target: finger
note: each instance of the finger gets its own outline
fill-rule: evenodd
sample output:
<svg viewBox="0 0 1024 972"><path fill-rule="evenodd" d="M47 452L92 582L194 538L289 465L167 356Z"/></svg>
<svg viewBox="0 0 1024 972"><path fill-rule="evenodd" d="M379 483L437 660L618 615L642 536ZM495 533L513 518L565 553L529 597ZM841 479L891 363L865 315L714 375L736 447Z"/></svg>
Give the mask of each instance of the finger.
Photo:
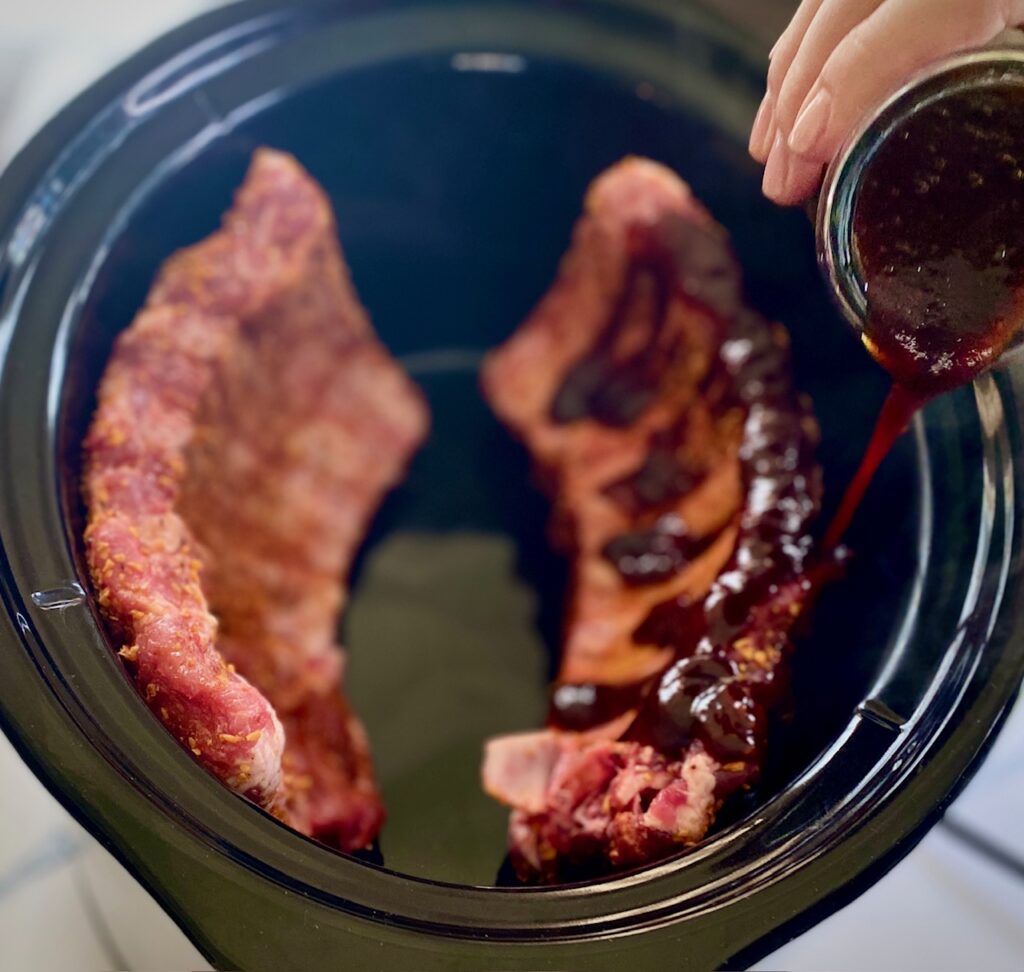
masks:
<svg viewBox="0 0 1024 972"><path fill-rule="evenodd" d="M768 88L778 90L778 89L800 47L807 30L825 0L803 0L787 27L780 36L769 55Z"/></svg>
<svg viewBox="0 0 1024 972"><path fill-rule="evenodd" d="M759 108L752 127L749 143L749 151L752 157L763 164L766 160L774 140L776 129L773 110L774 104L770 91L767 91Z"/></svg>
<svg viewBox="0 0 1024 972"><path fill-rule="evenodd" d="M835 49L806 97L788 141L790 150L808 161L823 163L831 159L865 112L879 103L915 72L938 57L988 42L1020 15L1024 4L993 0L889 0L851 32Z"/></svg>
<svg viewBox="0 0 1024 972"><path fill-rule="evenodd" d="M822 180L824 172L824 167L821 163L804 159L794 153L790 152L790 157L787 168L787 178L781 189L773 199L781 205L796 205L809 197L816 191Z"/></svg>
<svg viewBox="0 0 1024 972"><path fill-rule="evenodd" d="M770 199L782 205L790 205L799 202L811 193L821 179L823 168L821 163L805 159L790 151L781 132L778 132L766 164L762 188L765 195Z"/></svg>
<svg viewBox="0 0 1024 972"><path fill-rule="evenodd" d="M868 0L825 0L807 31L803 41L782 83L776 90L775 116L778 127L788 137L808 93L819 77L824 66L838 45L868 17L881 7L899 4L901 0ZM868 60L861 65L863 72L875 71L875 65ZM976 0L960 1L962 5L971 6Z"/></svg>
<svg viewBox="0 0 1024 972"><path fill-rule="evenodd" d="M764 194L771 199L775 199L783 191L788 175L787 168L789 159L792 154L787 150L782 133L776 133L765 163L762 186Z"/></svg>
<svg viewBox="0 0 1024 972"><path fill-rule="evenodd" d="M787 27L780 36L769 55L770 63L765 95L758 110L751 133L749 152L758 162L765 163L772 146L775 132L774 121L774 92L784 76L799 46L807 27L824 0L803 0Z"/></svg>

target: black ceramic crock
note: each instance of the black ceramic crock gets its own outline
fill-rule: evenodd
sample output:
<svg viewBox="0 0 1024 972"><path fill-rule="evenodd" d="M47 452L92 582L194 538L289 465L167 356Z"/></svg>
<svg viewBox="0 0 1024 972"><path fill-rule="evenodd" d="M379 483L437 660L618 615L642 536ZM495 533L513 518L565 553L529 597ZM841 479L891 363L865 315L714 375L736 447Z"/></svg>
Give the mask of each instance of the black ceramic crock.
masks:
<svg viewBox="0 0 1024 972"><path fill-rule="evenodd" d="M475 757L486 732L528 727L543 711L543 638L555 629L564 570L543 544L544 504L529 486L526 460L487 413L474 386L479 353L507 336L549 282L588 180L625 153L648 154L679 170L733 234L754 304L790 325L799 382L814 398L825 436L821 450L831 507L856 463L886 384L831 308L816 270L812 230L802 215L766 204L744 141L763 82L765 50L701 4L668 0L464 3L364 0L294 6L257 0L212 13L164 37L88 90L35 138L0 180L0 713L6 733L47 786L141 881L219 967L502 970L736 967L756 959L850 900L907 852L942 812L991 742L1024 672L1020 579L1021 371L1009 369L931 404L885 467L849 537L855 556L846 579L825 596L798 653L791 720L778 726L763 786L729 811L703 846L673 859L599 882L536 890L496 887L504 815L476 790ZM435 429L408 482L388 502L367 545L344 635L352 650L352 694L372 733L392 818L382 840L383 866L342 856L301 837L221 787L182 751L151 716L126 680L88 598L80 551L79 446L111 340L129 322L162 258L213 229L257 144L292 150L331 193L356 283L383 336L429 393ZM374 566L375 551L412 536L426 553L466 538L491 538L512 555L450 573L428 570L427 594L452 607L395 634L395 620L413 608ZM501 612L512 590L537 641L518 649ZM444 631L473 606L477 652Z"/></svg>

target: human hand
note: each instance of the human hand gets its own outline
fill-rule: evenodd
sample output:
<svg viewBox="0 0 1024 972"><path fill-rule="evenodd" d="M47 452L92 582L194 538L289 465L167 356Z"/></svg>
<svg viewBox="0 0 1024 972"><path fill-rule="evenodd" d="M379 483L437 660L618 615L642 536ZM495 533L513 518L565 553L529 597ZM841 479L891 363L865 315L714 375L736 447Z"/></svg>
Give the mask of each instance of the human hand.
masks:
<svg viewBox="0 0 1024 972"><path fill-rule="evenodd" d="M819 184L824 166L831 160L863 114L899 87L910 75L937 58L989 42L1005 29L1024 23L1024 0L804 0L771 53L766 94L755 120L749 147L753 158L765 164L763 190L768 197L781 204L794 204L811 194Z"/></svg>

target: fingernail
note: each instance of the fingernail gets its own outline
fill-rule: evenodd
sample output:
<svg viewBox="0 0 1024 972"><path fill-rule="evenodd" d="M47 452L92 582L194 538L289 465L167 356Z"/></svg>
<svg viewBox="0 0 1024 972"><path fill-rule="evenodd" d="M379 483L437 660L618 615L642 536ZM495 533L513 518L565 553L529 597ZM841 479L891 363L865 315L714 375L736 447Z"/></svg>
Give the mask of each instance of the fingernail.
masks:
<svg viewBox="0 0 1024 972"><path fill-rule="evenodd" d="M829 122L832 108L832 99L830 93L822 87L804 106L798 115L788 141L789 148L798 155L807 155L812 151L825 133Z"/></svg>
<svg viewBox="0 0 1024 972"><path fill-rule="evenodd" d="M774 114L774 99L770 90L765 95L759 107L752 126L749 144L749 151L752 157L763 162L771 145L771 125Z"/></svg>
<svg viewBox="0 0 1024 972"><path fill-rule="evenodd" d="M749 147L750 154L760 161L764 162L772 143L774 114L774 98L770 90L766 94L760 105L752 126Z"/></svg>
<svg viewBox="0 0 1024 972"><path fill-rule="evenodd" d="M776 135L765 166L762 188L765 195L773 200L780 197L785 188L788 165L788 151L784 142L782 133L779 131Z"/></svg>
<svg viewBox="0 0 1024 972"><path fill-rule="evenodd" d="M820 162L813 161L788 153L788 162L784 185L777 200L788 205L797 203L811 195L819 182L822 174L823 166Z"/></svg>

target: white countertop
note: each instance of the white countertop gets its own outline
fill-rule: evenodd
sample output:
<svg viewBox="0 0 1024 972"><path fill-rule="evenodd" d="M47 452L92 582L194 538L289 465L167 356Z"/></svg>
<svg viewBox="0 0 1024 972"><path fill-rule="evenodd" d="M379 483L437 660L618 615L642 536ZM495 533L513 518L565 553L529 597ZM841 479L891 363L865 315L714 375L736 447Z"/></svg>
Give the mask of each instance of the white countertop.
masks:
<svg viewBox="0 0 1024 972"><path fill-rule="evenodd" d="M1024 807L1024 708L1018 706L981 771L940 823L900 865L851 905L760 963L759 969L820 970L1019 970L1024 968L1024 829L1019 824ZM206 968L202 958L148 896L71 819L26 768L5 738L0 739L0 971ZM37 0L33 3L7 4L0 16L0 166L62 104L94 78L150 38L197 11L215 4L201 0L162 0L161 4L122 0ZM111 913L125 916L125 921L111 920Z"/></svg>

